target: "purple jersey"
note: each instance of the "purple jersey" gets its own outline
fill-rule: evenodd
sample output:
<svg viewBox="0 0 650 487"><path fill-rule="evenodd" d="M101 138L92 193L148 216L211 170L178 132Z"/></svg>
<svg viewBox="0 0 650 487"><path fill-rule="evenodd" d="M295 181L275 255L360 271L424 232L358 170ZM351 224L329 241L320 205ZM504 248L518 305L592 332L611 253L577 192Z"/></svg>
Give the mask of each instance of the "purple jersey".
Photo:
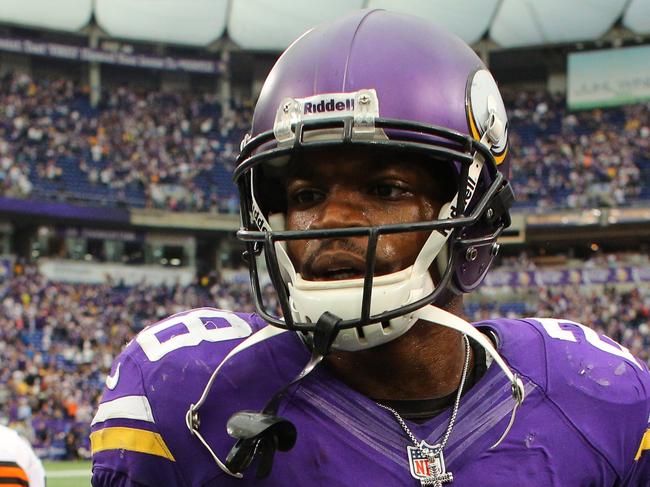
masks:
<svg viewBox="0 0 650 487"><path fill-rule="evenodd" d="M204 446L187 429L185 416L190 404L196 403L214 369L234 346L266 324L257 316L204 308L173 316L142 331L116 359L92 427L93 486L278 486L297 485L375 487L421 485L411 474L407 449L412 443L391 413L334 378L324 366L316 369L284 398L278 414L295 423L299 435L292 451L276 453L270 477L256 480L252 471L239 480L222 473ZM495 364L462 398L456 422L444 451L447 470L453 472L453 486L650 486L650 401L650 375L645 365L633 358L625 348L585 327L569 321L545 319L505 320L484 321L475 326L496 335L500 354L525 383L526 397L505 440L493 449L489 449L504 433L514 404L508 379ZM239 353L224 366L201 410L201 433L219 457L224 460L235 441L225 430L228 417L241 410L258 410L302 369L310 356L296 333L284 333ZM422 423L406 421L415 436L432 444L438 443L448 424L450 411Z"/></svg>

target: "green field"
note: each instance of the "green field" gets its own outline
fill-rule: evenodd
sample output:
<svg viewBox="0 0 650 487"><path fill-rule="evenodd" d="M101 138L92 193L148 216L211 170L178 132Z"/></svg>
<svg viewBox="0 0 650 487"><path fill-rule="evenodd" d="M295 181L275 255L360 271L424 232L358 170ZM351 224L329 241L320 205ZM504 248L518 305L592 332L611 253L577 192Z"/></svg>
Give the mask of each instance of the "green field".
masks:
<svg viewBox="0 0 650 487"><path fill-rule="evenodd" d="M90 487L90 469L91 465L90 461L62 461L54 462L45 460L44 465L46 471L47 487Z"/></svg>

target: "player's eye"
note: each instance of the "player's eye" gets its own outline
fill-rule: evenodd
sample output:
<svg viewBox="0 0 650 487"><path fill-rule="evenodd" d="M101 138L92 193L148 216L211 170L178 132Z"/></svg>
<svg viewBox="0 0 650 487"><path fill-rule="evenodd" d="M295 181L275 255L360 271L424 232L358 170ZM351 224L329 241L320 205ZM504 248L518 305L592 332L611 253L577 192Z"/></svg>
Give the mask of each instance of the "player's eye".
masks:
<svg viewBox="0 0 650 487"><path fill-rule="evenodd" d="M297 205L307 205L315 203L319 201L323 198L323 192L313 188L301 188L296 190L289 193L289 198L291 202Z"/></svg>
<svg viewBox="0 0 650 487"><path fill-rule="evenodd" d="M380 198L387 199L397 199L411 194L410 190L407 186L400 182L394 181L383 181L373 184L369 189L369 193Z"/></svg>

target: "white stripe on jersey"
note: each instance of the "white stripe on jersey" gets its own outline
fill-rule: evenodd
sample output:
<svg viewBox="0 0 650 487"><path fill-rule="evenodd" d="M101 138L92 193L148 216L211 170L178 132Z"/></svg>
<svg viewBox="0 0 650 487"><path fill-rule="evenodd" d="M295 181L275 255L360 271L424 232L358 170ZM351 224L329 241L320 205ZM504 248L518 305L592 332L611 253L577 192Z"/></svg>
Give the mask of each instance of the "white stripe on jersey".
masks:
<svg viewBox="0 0 650 487"><path fill-rule="evenodd" d="M91 425L111 419L132 419L155 423L150 405L146 396L126 396L114 400L105 402L100 404L96 414L92 421Z"/></svg>

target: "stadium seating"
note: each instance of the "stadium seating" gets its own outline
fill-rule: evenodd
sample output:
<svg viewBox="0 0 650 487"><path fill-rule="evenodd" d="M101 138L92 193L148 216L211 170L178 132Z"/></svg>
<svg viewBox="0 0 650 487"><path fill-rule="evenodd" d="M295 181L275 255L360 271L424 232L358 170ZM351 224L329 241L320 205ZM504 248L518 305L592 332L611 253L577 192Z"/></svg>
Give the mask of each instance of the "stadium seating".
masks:
<svg viewBox="0 0 650 487"><path fill-rule="evenodd" d="M76 88L70 79L33 79L25 75L6 75L0 82L0 101L6 109L0 114L0 186L4 195L96 205L163 208L168 210L236 212L238 208L231 173L241 138L250 125L251 103L231 102L232 110L224 111L215 95L159 92L141 93L123 86L105 89L99 107L90 107L86 90ZM505 87L503 91L510 116L512 177L520 208L573 208L589 206L623 206L650 199L650 186L640 184L650 179L650 160L647 155L650 142L650 113L643 104L570 113L565 110L563 98L543 91L513 91Z"/></svg>

